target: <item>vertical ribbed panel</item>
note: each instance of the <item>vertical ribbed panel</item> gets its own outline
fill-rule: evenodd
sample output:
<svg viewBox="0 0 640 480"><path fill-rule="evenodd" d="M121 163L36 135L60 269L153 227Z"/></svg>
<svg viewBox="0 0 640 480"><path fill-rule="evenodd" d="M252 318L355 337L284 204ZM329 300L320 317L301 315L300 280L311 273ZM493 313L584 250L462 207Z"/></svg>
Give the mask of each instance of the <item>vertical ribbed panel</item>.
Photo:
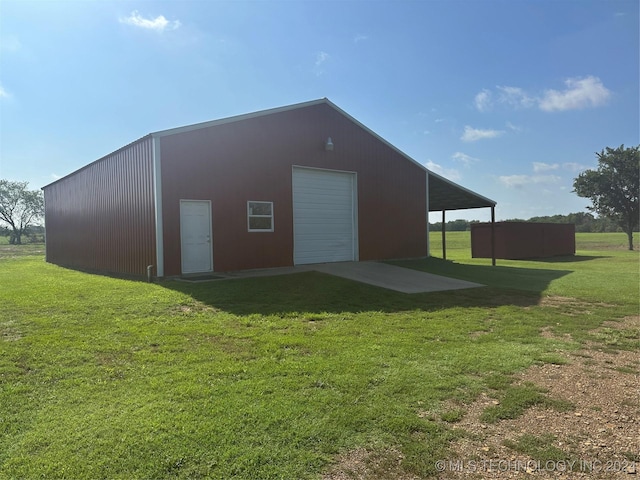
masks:
<svg viewBox="0 0 640 480"><path fill-rule="evenodd" d="M47 261L64 266L124 274L145 275L147 265L155 264L155 245L152 137L145 137L44 188L45 199L46 247Z"/></svg>
<svg viewBox="0 0 640 480"><path fill-rule="evenodd" d="M358 259L363 260L421 257L427 255L426 246L426 170L347 117L324 103L301 108L161 136L164 275L181 275L180 200L207 200L211 202L214 263L216 271L224 271L292 265L294 261L292 167L306 167L357 174L356 202L357 224L353 231L357 236ZM247 226L247 201L273 201L274 231L267 233L249 232ZM333 151L325 151L325 141L330 136L335 146Z"/></svg>

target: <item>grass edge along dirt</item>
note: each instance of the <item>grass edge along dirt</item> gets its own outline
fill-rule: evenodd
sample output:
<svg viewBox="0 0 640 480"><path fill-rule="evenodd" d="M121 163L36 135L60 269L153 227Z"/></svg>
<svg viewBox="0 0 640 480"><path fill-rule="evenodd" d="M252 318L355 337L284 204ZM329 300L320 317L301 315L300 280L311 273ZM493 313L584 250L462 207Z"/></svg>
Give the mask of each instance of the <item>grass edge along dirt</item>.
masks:
<svg viewBox="0 0 640 480"><path fill-rule="evenodd" d="M380 453L376 461L394 463L400 451L403 471L424 477L434 474L434 460L445 457L449 442L458 435L439 416L421 415L426 411L440 411L448 399L464 405L488 389L509 392L511 375L534 363L557 358L560 351L577 348L578 342L540 337L543 328L585 339L583 333L614 317L637 313L637 305L627 300L635 287L621 284L616 293L606 288L590 292L594 274L602 281L637 274L637 253L605 252L580 254L587 258L572 262L514 262L492 279L499 283L486 288L431 294L404 295L316 273L194 285L172 282L154 285L80 273L49 265L36 256L0 260L0 297L3 307L0 347L0 402L3 406L0 441L0 472L8 477L191 478L201 476L233 478L315 478L340 454L361 447ZM523 278L499 279L517 273L517 267L538 271L533 289L504 288L500 282L518 286ZM576 291L579 302L544 302L551 295L567 298ZM455 262L462 265L474 263L459 257L451 250ZM441 413L452 421L462 413Z"/></svg>

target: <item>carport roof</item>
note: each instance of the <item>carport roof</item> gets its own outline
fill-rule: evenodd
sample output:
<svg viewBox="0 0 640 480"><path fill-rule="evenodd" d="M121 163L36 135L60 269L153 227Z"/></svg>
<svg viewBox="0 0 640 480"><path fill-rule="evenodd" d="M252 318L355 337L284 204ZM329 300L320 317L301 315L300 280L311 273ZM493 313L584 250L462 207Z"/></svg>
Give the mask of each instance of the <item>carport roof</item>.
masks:
<svg viewBox="0 0 640 480"><path fill-rule="evenodd" d="M433 172L427 170L428 180L429 211L437 211L467 209L487 207L492 207L496 205L496 202L461 186Z"/></svg>

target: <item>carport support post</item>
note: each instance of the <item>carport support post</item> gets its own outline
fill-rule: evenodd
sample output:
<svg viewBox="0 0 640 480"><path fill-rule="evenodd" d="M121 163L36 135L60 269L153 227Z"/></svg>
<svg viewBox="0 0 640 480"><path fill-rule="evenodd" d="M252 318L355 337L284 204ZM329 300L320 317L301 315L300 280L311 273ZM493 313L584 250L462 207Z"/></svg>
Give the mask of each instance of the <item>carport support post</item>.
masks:
<svg viewBox="0 0 640 480"><path fill-rule="evenodd" d="M443 260L446 260L446 236L445 232L446 228L445 227L446 223L445 222L445 210L443 210L442 213L442 250Z"/></svg>
<svg viewBox="0 0 640 480"><path fill-rule="evenodd" d="M491 206L491 248L492 266L496 266L495 245L495 206Z"/></svg>

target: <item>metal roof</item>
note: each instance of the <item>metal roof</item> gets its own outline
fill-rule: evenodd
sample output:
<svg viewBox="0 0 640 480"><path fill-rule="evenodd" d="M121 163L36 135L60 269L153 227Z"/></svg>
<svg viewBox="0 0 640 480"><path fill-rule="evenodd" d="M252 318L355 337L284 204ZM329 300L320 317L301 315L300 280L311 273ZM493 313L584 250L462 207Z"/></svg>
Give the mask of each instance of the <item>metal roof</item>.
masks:
<svg viewBox="0 0 640 480"><path fill-rule="evenodd" d="M291 105L224 118L190 125L153 132L96 161L91 163L68 175L47 185L43 189L96 163L133 144L149 137L162 137L239 121L312 106L320 104L327 104L357 125L407 159L427 172L429 203L429 211L455 210L496 206L496 202L461 186L429 170L423 165L377 134L326 98L314 100Z"/></svg>
<svg viewBox="0 0 640 480"><path fill-rule="evenodd" d="M327 104L357 125L397 152L409 161L415 164L427 172L429 185L429 211L454 210L496 206L496 202L461 186L429 170L423 165L380 136L326 98L323 98L301 103L219 119L211 121L164 130L152 133L153 137L160 137L244 120L307 107L320 104Z"/></svg>
<svg viewBox="0 0 640 480"><path fill-rule="evenodd" d="M429 211L437 211L467 209L487 207L492 207L496 205L496 202L457 184L433 172L427 170L428 174L428 181Z"/></svg>

